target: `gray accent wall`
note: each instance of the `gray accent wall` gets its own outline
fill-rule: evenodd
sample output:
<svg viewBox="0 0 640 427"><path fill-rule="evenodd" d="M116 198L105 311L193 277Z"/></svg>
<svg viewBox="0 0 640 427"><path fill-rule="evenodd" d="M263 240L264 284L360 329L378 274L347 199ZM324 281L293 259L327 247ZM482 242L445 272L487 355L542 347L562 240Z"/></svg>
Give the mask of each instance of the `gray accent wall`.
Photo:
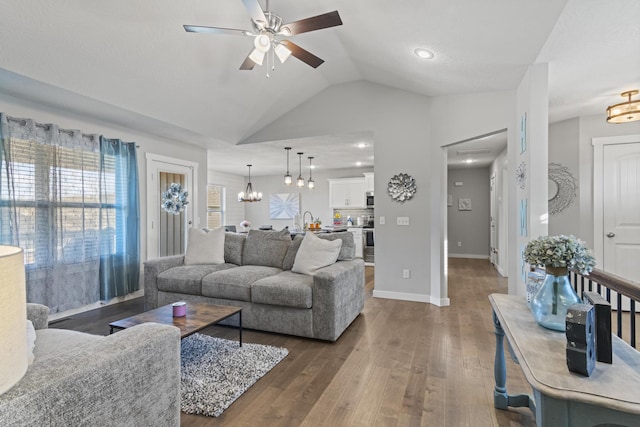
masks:
<svg viewBox="0 0 640 427"><path fill-rule="evenodd" d="M484 168L457 168L448 170L447 193L452 197L452 205L447 207L448 229L448 255L452 257L489 258L490 238L490 167ZM471 203L471 210L459 210L459 199L469 199ZM455 182L463 184L456 187Z"/></svg>

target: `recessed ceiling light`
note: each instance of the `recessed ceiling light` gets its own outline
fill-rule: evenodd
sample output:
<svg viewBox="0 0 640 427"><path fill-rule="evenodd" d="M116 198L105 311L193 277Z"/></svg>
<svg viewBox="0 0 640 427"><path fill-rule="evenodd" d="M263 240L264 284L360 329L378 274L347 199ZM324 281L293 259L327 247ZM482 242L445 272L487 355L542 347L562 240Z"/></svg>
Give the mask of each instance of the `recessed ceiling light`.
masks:
<svg viewBox="0 0 640 427"><path fill-rule="evenodd" d="M362 166L363 163L361 161L357 161L359 162L356 162L356 166Z"/></svg>
<svg viewBox="0 0 640 427"><path fill-rule="evenodd" d="M423 48L418 48L414 49L414 54L419 57L425 59L430 59L434 58L434 56L433 52Z"/></svg>
<svg viewBox="0 0 640 427"><path fill-rule="evenodd" d="M366 143L362 142L359 143L358 144L357 142L356 147L360 148L364 148L368 145Z"/></svg>
<svg viewBox="0 0 640 427"><path fill-rule="evenodd" d="M465 163L469 164L473 163L473 159L469 159L465 160Z"/></svg>

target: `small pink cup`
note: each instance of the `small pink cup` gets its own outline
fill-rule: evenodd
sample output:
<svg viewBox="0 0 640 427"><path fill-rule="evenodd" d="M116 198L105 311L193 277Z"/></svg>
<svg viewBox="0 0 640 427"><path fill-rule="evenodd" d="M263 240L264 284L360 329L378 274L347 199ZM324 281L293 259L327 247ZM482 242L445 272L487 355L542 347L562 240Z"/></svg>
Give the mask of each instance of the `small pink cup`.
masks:
<svg viewBox="0 0 640 427"><path fill-rule="evenodd" d="M173 317L182 317L186 316L186 302L181 301L172 304L173 310Z"/></svg>

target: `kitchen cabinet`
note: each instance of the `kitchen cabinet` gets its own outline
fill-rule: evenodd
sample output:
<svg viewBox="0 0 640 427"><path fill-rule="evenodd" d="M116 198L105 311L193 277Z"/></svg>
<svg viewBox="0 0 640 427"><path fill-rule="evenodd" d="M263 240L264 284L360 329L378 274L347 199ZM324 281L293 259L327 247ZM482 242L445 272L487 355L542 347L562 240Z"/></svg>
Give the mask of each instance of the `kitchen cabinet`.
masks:
<svg viewBox="0 0 640 427"><path fill-rule="evenodd" d="M348 232L352 232L354 236L355 246L355 255L358 259L363 257L363 229L359 227L354 227L352 228L348 228L347 230Z"/></svg>
<svg viewBox="0 0 640 427"><path fill-rule="evenodd" d="M365 185L364 178L345 178L343 179L339 179L329 180L330 186L329 190L330 196L330 208L366 208Z"/></svg>
<svg viewBox="0 0 640 427"><path fill-rule="evenodd" d="M374 175L373 171L368 173L362 173L364 174L365 186L365 192L368 193L373 193L374 191Z"/></svg>

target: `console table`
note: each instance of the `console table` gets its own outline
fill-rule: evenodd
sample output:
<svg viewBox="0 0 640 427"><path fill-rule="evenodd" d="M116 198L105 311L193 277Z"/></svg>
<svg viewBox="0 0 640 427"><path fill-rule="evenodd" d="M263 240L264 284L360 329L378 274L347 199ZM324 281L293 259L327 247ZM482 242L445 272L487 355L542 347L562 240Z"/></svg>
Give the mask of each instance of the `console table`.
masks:
<svg viewBox="0 0 640 427"><path fill-rule="evenodd" d="M590 378L569 371L566 364L566 337L564 333L545 329L536 323L524 298L505 294L493 294L488 297L492 306L496 337L494 406L500 410L510 407L529 407L534 412L537 426L596 426L602 424L612 424L624 426L640 426L640 353L614 335L613 340L613 364L598 363ZM508 395L506 388L506 370L503 339L506 335L513 356L533 389L533 395Z"/></svg>

